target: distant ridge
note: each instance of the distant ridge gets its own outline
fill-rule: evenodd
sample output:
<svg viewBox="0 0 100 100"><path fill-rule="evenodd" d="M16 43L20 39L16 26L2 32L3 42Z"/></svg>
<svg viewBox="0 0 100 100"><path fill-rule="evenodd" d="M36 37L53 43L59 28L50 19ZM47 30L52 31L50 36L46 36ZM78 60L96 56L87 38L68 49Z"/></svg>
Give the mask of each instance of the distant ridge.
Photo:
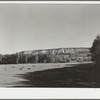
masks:
<svg viewBox="0 0 100 100"><path fill-rule="evenodd" d="M49 52L55 54L62 54L71 53L75 53L84 52L84 53L88 52L89 53L90 52L90 48L86 47L87 48L83 47L76 47L78 48L72 47L68 47L70 48L61 48L47 49L34 50L30 50L18 52L18 53L25 54L29 54L33 53L31 54L44 53L42 54Z"/></svg>

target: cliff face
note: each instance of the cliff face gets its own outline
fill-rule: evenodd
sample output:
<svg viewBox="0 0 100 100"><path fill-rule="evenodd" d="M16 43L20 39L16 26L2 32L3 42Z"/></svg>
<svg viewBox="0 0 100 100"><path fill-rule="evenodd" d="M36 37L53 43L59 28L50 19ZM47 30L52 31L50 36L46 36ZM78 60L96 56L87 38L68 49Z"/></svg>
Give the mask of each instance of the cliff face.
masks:
<svg viewBox="0 0 100 100"><path fill-rule="evenodd" d="M90 48L58 48L56 49L48 49L40 50L26 51L20 52L18 53L25 54L34 54L34 55L39 53L40 54L52 53L54 55L62 54L62 55L66 54L64 55L68 54L81 53L90 53Z"/></svg>

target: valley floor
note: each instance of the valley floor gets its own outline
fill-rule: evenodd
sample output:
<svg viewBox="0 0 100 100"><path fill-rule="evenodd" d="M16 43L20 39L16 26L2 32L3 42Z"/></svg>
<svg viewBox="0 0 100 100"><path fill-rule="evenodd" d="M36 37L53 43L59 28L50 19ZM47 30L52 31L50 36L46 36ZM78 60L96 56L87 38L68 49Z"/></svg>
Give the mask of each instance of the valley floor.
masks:
<svg viewBox="0 0 100 100"><path fill-rule="evenodd" d="M96 80L92 80L92 78L90 77L94 76L90 73L94 73L94 70L91 70L94 68L94 64L92 63L44 63L40 64L40 63L38 64L16 64L4 65L0 65L0 87L94 87L95 81Z"/></svg>

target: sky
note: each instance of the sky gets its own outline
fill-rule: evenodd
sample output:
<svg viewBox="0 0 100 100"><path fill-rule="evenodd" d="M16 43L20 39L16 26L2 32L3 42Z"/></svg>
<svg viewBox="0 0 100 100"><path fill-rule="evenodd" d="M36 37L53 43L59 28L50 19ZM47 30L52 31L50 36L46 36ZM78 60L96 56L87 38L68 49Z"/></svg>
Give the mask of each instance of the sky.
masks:
<svg viewBox="0 0 100 100"><path fill-rule="evenodd" d="M77 47L91 47L93 42L93 41L98 34L100 34L100 5L88 4L0 4L0 53L3 54L9 54L18 52L23 51L30 50L45 49L58 48Z"/></svg>

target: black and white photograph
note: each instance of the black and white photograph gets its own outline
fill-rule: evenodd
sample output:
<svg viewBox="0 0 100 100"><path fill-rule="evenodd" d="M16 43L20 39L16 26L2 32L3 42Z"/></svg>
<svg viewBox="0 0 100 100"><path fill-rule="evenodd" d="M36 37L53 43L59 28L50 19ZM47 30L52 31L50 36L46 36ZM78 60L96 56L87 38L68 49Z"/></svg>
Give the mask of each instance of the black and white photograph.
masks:
<svg viewBox="0 0 100 100"><path fill-rule="evenodd" d="M23 87L27 88L31 87L32 88L36 87L42 88L46 87L47 88L100 88L100 4L33 4L35 3L30 4L24 3L26 4L18 3L19 4L13 3L0 3L0 87L20 88Z"/></svg>

